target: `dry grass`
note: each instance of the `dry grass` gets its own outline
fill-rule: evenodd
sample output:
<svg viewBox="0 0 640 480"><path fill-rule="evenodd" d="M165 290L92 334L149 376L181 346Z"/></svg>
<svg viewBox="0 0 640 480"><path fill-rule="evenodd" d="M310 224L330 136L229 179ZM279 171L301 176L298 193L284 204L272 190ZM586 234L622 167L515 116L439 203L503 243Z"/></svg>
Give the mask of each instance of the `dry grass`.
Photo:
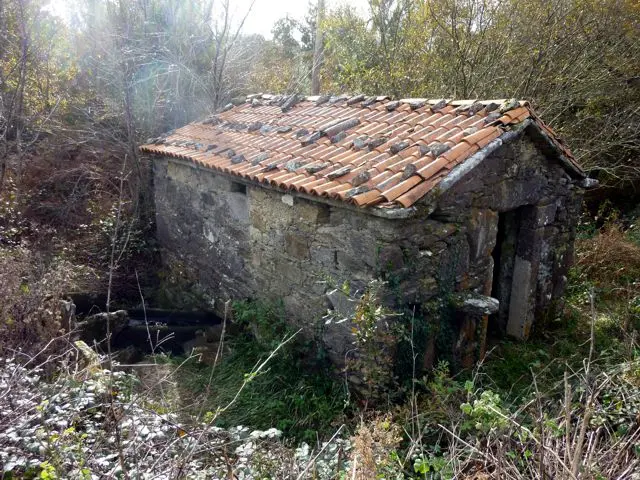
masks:
<svg viewBox="0 0 640 480"><path fill-rule="evenodd" d="M578 240L576 244L576 266L580 271L582 276L589 279L598 287L615 291L626 288L640 294L640 246L630 240L620 226L616 224L609 224L598 234L592 238Z"/></svg>
<svg viewBox="0 0 640 480"><path fill-rule="evenodd" d="M403 440L401 428L391 420L391 415L376 416L371 420L362 422L352 440L353 448L351 455L352 466L349 479L358 480L368 480L374 478L384 478L384 475L396 470L398 466L394 461L393 453L398 451Z"/></svg>

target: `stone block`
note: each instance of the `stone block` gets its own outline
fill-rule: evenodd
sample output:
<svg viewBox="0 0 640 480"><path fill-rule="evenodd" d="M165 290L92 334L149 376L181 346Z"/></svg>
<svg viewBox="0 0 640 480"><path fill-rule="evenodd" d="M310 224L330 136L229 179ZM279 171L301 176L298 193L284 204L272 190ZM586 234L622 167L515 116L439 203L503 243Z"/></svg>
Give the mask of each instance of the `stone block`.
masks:
<svg viewBox="0 0 640 480"><path fill-rule="evenodd" d="M295 258L301 260L307 259L309 256L309 247L310 239L306 235L293 232L286 232L284 236L285 242L285 252Z"/></svg>
<svg viewBox="0 0 640 480"><path fill-rule="evenodd" d="M488 209L474 209L469 219L467 229L467 239L469 243L470 253L470 260L472 264L486 257L490 256L494 248L495 248L498 228L498 213Z"/></svg>
<svg viewBox="0 0 640 480"><path fill-rule="evenodd" d="M522 223L526 228L533 229L544 227L551 224L555 221L557 209L557 204L554 202L548 204L532 206L524 209L524 215L522 219Z"/></svg>
<svg viewBox="0 0 640 480"><path fill-rule="evenodd" d="M524 339L528 338L533 320L532 315L532 284L534 281L531 262L522 258L517 256L514 264L512 288L510 297L509 312L507 327L507 334L519 339Z"/></svg>
<svg viewBox="0 0 640 480"><path fill-rule="evenodd" d="M397 245L385 245L381 247L378 255L379 267L382 271L387 272L398 270L404 266L404 257L402 249Z"/></svg>
<svg viewBox="0 0 640 480"><path fill-rule="evenodd" d="M499 308L499 302L497 299L487 296L467 292L465 293L460 293L453 296L452 300L456 309L471 316L480 317L486 315L490 315L498 312Z"/></svg>

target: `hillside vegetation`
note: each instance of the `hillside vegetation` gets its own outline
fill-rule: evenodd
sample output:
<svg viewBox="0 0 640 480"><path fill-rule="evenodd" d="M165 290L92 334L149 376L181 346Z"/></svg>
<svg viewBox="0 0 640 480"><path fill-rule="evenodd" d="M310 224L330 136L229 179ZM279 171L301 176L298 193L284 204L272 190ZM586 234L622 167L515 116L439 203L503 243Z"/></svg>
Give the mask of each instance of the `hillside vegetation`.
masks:
<svg viewBox="0 0 640 480"><path fill-rule="evenodd" d="M435 479L640 479L640 232L637 190L640 178L640 4L631 0L370 0L365 13L346 6L327 9L320 18L313 3L304 19L283 18L274 25L270 40L244 30L247 14L225 0L83 0L72 3L69 19L54 17L45 0L0 0L0 478L54 478ZM91 350L77 345L67 301L69 292L91 292L105 297L108 309L143 305L182 308L207 305L207 295L178 267L169 271L160 265L155 241L151 165L136 147L146 139L209 114L229 102L255 92L310 93L316 31L322 31L324 49L320 79L322 92L384 94L400 98L524 98L568 142L580 163L602 186L588 196L579 227L576 255L562 312L539 327L528 343L495 338L486 358L471 371L454 371L443 361L427 372L412 369L413 322L405 317L410 375L401 376L371 357L367 337L384 333L366 330L354 340L368 384L356 389L324 357L322 346L291 331L277 306L241 301L230 304L222 335L209 351L177 356L163 350L161 340L149 338L154 354L135 367L123 367L106 340ZM361 312L380 312L373 289L360 300Z"/></svg>

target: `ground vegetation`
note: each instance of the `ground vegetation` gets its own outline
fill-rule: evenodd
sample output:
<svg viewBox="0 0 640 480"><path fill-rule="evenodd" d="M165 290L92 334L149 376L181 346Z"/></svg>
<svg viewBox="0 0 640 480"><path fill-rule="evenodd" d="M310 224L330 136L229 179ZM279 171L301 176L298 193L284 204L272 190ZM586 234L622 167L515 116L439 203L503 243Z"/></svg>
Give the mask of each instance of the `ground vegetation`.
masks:
<svg viewBox="0 0 640 480"><path fill-rule="evenodd" d="M211 355L171 355L154 339L144 367L123 367L106 346L97 354L76 343L68 302L70 292L100 292L107 310L119 305L206 306L206 294L181 270L161 270L153 232L152 164L135 148L141 141L204 116L249 92L309 93L316 31L314 4L305 19L282 18L269 39L243 31L249 10L235 11L228 0L77 1L68 19L54 16L44 0L0 0L0 470L3 478L478 478L637 478L640 467L640 364L637 333L640 326L640 233L636 191L640 169L639 4L629 0L486 1L482 0L371 0L365 13L346 7L326 11L321 29L325 34L321 80L323 92L452 98L525 98L568 141L580 162L603 186L589 197L578 233L576 257L564 306L526 344L497 339L485 359L471 371L455 371L444 360L426 372L416 366L420 327L409 312L387 312L376 303L375 285L357 301L353 360L345 373L328 366L320 344L304 340L287 328L276 306L242 302L229 306L224 333ZM402 325L405 377L386 368L389 317ZM357 390L346 380L348 375L364 379Z"/></svg>

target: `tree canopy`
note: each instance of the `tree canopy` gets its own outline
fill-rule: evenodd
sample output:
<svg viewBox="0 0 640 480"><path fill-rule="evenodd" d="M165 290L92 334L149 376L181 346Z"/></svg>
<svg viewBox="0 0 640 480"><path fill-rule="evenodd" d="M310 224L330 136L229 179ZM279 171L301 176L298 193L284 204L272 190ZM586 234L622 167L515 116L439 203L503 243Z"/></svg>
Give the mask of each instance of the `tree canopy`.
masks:
<svg viewBox="0 0 640 480"><path fill-rule="evenodd" d="M365 15L346 5L327 12L322 23L325 50L321 73L323 92L382 94L398 97L493 98L517 98L530 100L541 115L565 137L581 163L607 185L634 186L640 176L640 4L633 0L370 0ZM309 93L316 28L315 4L310 4L306 18L283 17L273 25L271 40L242 30L248 12L234 12L228 0L83 0L75 5L71 20L65 23L47 11L45 0L0 0L0 135L3 151L8 151L8 142L34 133L47 124L49 128L107 121L110 126L124 126L131 145L146 136L180 126L248 93Z"/></svg>

